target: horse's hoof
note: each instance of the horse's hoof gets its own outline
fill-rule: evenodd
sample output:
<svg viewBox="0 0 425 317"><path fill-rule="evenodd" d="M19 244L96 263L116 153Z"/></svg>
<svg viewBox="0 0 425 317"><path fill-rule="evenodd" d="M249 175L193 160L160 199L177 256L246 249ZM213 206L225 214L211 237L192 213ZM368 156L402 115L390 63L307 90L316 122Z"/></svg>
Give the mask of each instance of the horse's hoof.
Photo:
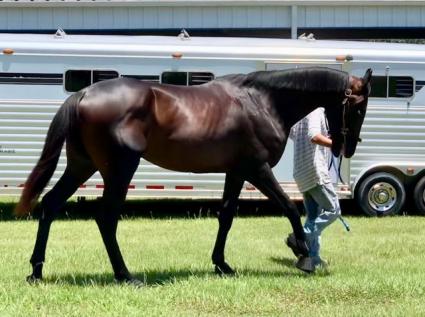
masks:
<svg viewBox="0 0 425 317"><path fill-rule="evenodd" d="M30 275L26 277L26 281L30 284L34 284L38 283L42 281L42 277L38 277L33 274Z"/></svg>
<svg viewBox="0 0 425 317"><path fill-rule="evenodd" d="M223 262L223 263L215 265L215 273L221 276L225 275L229 276L234 275L237 273L225 262Z"/></svg>
<svg viewBox="0 0 425 317"><path fill-rule="evenodd" d="M286 244L292 251L297 258L302 255L302 252L298 246L297 241L293 233L290 233L285 241Z"/></svg>
<svg viewBox="0 0 425 317"><path fill-rule="evenodd" d="M315 267L313 261L311 257L300 256L298 259L298 261L296 263L296 267L301 270L307 273L312 273L315 271Z"/></svg>
<svg viewBox="0 0 425 317"><path fill-rule="evenodd" d="M140 280L136 278L130 277L132 278L115 279L116 283L123 284L131 286L138 288L140 288L144 286L144 283Z"/></svg>

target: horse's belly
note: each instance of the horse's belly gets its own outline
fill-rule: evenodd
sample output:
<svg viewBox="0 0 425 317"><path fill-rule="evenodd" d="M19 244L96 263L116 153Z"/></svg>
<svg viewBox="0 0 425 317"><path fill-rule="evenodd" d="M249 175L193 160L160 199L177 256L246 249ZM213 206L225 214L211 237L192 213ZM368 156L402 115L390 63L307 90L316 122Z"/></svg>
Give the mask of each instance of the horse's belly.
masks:
<svg viewBox="0 0 425 317"><path fill-rule="evenodd" d="M240 154L238 152L236 147L229 142L214 142L216 141L204 142L168 141L162 142L148 142L147 147L142 156L152 163L167 169L185 172L205 173L212 172L225 172L232 169Z"/></svg>

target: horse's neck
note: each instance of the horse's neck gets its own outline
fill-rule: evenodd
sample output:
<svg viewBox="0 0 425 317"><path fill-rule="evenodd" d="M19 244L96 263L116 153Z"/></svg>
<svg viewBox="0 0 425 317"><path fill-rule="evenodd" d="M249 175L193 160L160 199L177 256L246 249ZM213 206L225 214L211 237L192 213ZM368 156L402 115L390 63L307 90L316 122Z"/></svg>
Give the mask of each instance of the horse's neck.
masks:
<svg viewBox="0 0 425 317"><path fill-rule="evenodd" d="M298 111L295 111L289 123L291 127L296 123L305 117L310 113L319 107L321 106L317 104L307 104L309 105L304 105L300 106Z"/></svg>
<svg viewBox="0 0 425 317"><path fill-rule="evenodd" d="M290 128L310 113L321 106L319 102L311 102L301 101L299 102L295 102L292 104L284 104L284 106L280 107L279 111L280 116L284 123L286 129L287 129L289 133Z"/></svg>

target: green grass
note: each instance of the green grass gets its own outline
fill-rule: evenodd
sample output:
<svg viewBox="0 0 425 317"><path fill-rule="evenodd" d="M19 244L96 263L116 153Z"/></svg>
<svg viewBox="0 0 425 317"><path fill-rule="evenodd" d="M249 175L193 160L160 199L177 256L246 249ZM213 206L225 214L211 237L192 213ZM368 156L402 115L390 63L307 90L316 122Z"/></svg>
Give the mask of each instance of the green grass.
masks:
<svg viewBox="0 0 425 317"><path fill-rule="evenodd" d="M45 281L38 285L28 285L24 277L30 273L29 257L33 246L37 224L33 221L0 222L0 316L236 316L425 316L425 218L416 217L370 218L348 218L353 230L347 234L339 223L333 224L323 236L323 256L330 261L329 272L320 272L314 275L303 274L294 268L292 253L283 245L283 239L290 230L287 219L272 217L260 218L236 218L228 240L227 259L240 273L236 278L219 278L213 274L210 256L217 228L216 219L126 220L120 222L118 237L128 268L147 284L141 289L114 284L109 262L94 221L58 221L53 224L45 264Z"/></svg>

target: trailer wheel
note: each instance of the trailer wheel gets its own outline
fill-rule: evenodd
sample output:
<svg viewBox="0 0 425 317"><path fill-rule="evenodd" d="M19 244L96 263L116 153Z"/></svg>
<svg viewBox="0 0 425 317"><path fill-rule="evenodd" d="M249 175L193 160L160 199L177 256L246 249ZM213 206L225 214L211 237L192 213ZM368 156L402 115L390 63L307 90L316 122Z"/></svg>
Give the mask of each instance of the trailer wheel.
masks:
<svg viewBox="0 0 425 317"><path fill-rule="evenodd" d="M397 177L389 173L384 172L380 172L371 175L364 179L360 185L357 192L357 202L364 212L369 216L385 216L398 214L403 206L406 198L406 193L403 185Z"/></svg>
<svg viewBox="0 0 425 317"><path fill-rule="evenodd" d="M425 177L424 175L417 183L414 189L413 196L415 204L417 208L417 210L420 214L425 215Z"/></svg>

